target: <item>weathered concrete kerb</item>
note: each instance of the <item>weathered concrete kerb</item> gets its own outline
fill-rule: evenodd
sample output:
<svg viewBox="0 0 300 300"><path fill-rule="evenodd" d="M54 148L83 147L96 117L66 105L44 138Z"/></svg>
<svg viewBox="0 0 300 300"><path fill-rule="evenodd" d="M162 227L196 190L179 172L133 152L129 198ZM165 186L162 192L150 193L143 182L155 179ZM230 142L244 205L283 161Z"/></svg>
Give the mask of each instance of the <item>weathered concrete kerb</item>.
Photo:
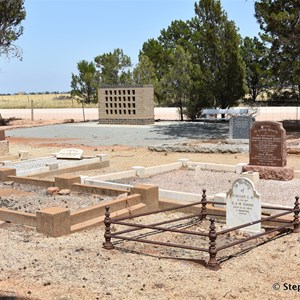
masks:
<svg viewBox="0 0 300 300"><path fill-rule="evenodd" d="M150 145L147 149L158 152L178 152L201 153L248 153L249 149L249 145L247 142L233 143L229 143L225 141L221 141L223 142L213 143L190 144L185 143L181 144L170 144L154 145Z"/></svg>

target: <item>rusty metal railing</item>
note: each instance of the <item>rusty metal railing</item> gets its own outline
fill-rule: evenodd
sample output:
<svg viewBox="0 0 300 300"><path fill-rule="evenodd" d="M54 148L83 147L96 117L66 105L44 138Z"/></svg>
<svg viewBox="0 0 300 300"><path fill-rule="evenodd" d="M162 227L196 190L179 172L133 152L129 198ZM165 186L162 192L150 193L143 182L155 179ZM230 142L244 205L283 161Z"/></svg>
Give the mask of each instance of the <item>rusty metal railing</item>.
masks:
<svg viewBox="0 0 300 300"><path fill-rule="evenodd" d="M277 210L283 210L284 212L271 216L262 218L258 220L230 228L216 232L215 218L209 218L209 228L208 232L197 232L172 228L160 227L163 225L196 217L194 215L190 215L148 225L125 222L123 221L150 215L189 207L201 204L201 209L198 216L201 221L207 218L207 204L216 204L216 202L206 200L206 190L203 190L201 201L191 203L184 205L177 206L161 210L157 210L145 213L138 214L127 217L123 217L111 219L110 214L109 206L106 206L105 219L104 218L105 230L103 248L109 250L114 248L112 241L111 243L112 238L158 245L205 252L209 254L209 259L207 262L207 266L213 269L218 269L220 264L217 259L217 255L219 251L223 250L276 231L281 231L293 226L293 232L300 232L300 226L299 215L300 211L299 206L299 198L297 195L295 198L294 208L268 206L264 205L263 208L267 208ZM177 244L166 242L162 242L133 237L124 236L124 234L144 229L149 229L161 232L172 232L186 235L201 236L209 239L208 247L204 248L186 245ZM273 222L277 222L276 219L293 213L293 221L289 221L279 220L278 223L285 223L285 224L268 230L267 232L258 233L234 242L224 245L217 246L217 237L255 224L273 220ZM128 229L113 233L111 231L111 224L114 224L128 226L133 228ZM215 216L214 214L210 214L208 215ZM225 203L217 203L221 205Z"/></svg>

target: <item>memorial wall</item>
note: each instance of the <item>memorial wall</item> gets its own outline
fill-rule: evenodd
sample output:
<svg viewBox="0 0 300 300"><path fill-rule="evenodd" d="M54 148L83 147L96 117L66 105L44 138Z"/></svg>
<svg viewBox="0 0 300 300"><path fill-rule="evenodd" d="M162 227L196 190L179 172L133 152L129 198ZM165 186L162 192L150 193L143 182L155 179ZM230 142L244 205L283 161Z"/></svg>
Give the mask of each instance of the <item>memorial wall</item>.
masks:
<svg viewBox="0 0 300 300"><path fill-rule="evenodd" d="M118 124L139 125L154 124L154 90L152 85L139 85L137 86L108 86L102 87L98 90L99 108L99 124Z"/></svg>

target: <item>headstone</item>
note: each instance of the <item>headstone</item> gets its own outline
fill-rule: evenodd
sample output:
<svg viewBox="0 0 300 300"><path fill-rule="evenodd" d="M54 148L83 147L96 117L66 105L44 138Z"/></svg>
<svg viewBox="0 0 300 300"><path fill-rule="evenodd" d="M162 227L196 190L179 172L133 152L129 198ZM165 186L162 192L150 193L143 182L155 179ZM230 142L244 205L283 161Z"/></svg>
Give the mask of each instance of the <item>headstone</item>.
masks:
<svg viewBox="0 0 300 300"><path fill-rule="evenodd" d="M253 124L253 120L252 116L235 116L230 119L229 124L229 138L232 139L249 139L250 135L250 130Z"/></svg>
<svg viewBox="0 0 300 300"><path fill-rule="evenodd" d="M287 161L286 142L286 133L281 123L277 122L265 121L255 122L252 127L250 131L250 142L249 149L250 161L250 165L264 166L277 167L282 167L286 166Z"/></svg>
<svg viewBox="0 0 300 300"><path fill-rule="evenodd" d="M84 150L73 148L67 148L69 149L64 149L59 152L56 156L57 159L82 159L83 151Z"/></svg>
<svg viewBox="0 0 300 300"><path fill-rule="evenodd" d="M5 139L5 130L0 130L0 141L6 140Z"/></svg>
<svg viewBox="0 0 300 300"><path fill-rule="evenodd" d="M226 199L226 224L228 228L235 227L244 224L256 221L261 219L261 204L260 195L256 191L253 184L249 179L245 178L240 178L235 180L233 184L231 189L227 192ZM258 224L251 225L239 230L246 232L258 233L261 232L261 223L256 223Z"/></svg>

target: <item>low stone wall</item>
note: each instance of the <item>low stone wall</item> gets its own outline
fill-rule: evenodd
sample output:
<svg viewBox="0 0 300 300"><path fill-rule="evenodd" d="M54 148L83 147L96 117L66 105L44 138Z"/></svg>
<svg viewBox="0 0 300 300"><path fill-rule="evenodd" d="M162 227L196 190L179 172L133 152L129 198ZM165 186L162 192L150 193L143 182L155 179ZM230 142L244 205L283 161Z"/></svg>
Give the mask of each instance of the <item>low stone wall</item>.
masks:
<svg viewBox="0 0 300 300"><path fill-rule="evenodd" d="M19 224L32 227L36 227L37 222L36 219L36 214L28 213L19 211L15 211L5 208L0 208L0 220L3 221L10 222L15 224Z"/></svg>
<svg viewBox="0 0 300 300"><path fill-rule="evenodd" d="M136 175L136 171L132 170L130 170L128 171L118 172L107 174L100 175L92 177L93 180L98 180L102 181L111 180L117 180L126 178L135 177ZM91 177L88 178L91 179Z"/></svg>
<svg viewBox="0 0 300 300"><path fill-rule="evenodd" d="M234 165L221 164L211 163L202 163L188 162L187 164L189 168L193 168L197 169L198 168L201 170L218 171L222 171L229 172L238 173L238 174L242 172L242 168L238 167L240 166L240 164ZM243 165L245 165L244 163Z"/></svg>
<svg viewBox="0 0 300 300"><path fill-rule="evenodd" d="M105 213L105 206L108 205L110 206L110 210L113 212L124 209L142 202L142 198L139 194L135 194L133 195L127 196L121 199L117 199L106 203L103 203L92 206L78 210L74 212L72 212L70 216L71 220L70 219L71 226L96 218L99 218L100 216L104 217Z"/></svg>
<svg viewBox="0 0 300 300"><path fill-rule="evenodd" d="M128 178L137 176L138 177L145 177L171 171L178 170L183 167L187 167L188 163L188 159L179 159L178 162L167 164L150 167L135 166L130 170L126 171L107 174L85 178L84 179L84 183L88 183L90 184L97 185L98 180L99 181L103 181L116 180Z"/></svg>
<svg viewBox="0 0 300 300"><path fill-rule="evenodd" d="M114 196L119 195L124 193L124 190L120 189L113 188L107 187L103 186L105 187L98 186L76 183L72 185L71 190L77 192L81 192L93 194L99 194L109 196Z"/></svg>
<svg viewBox="0 0 300 300"><path fill-rule="evenodd" d="M8 175L7 180L11 180L17 183L23 184L27 184L32 185L43 187L50 187L55 185L54 182L54 180L48 180L35 178L25 177L13 176L9 176Z"/></svg>

